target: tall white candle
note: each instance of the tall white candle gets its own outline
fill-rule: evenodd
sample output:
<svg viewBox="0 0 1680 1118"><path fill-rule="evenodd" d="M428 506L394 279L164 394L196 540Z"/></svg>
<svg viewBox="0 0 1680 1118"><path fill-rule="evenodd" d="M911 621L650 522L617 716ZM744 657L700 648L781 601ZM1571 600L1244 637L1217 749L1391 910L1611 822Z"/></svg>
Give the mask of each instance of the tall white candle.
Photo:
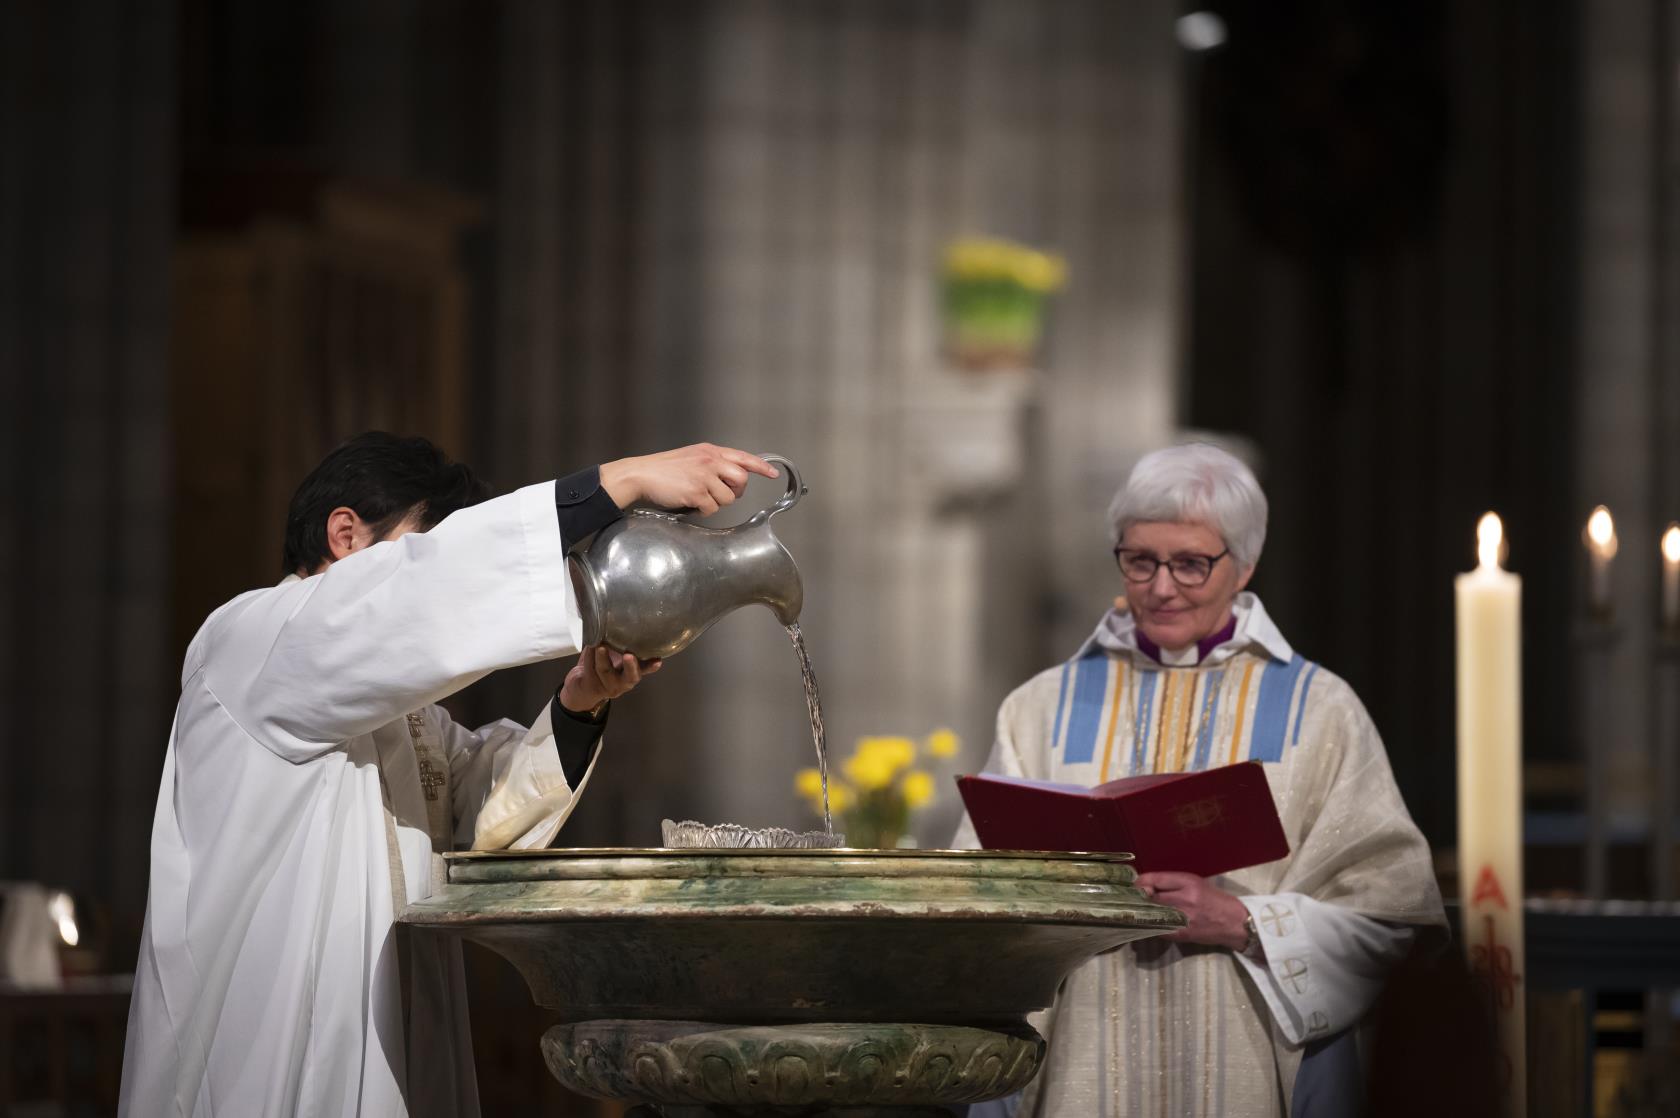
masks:
<svg viewBox="0 0 1680 1118"><path fill-rule="evenodd" d="M1610 564L1617 551L1618 543L1611 514L1606 506L1598 505L1589 516L1584 535L1589 554L1590 569L1589 602L1591 613L1600 618L1607 618L1611 612L1611 595Z"/></svg>
<svg viewBox="0 0 1680 1118"><path fill-rule="evenodd" d="M1661 620L1663 629L1671 635L1680 634L1680 523L1670 523L1662 537L1661 546L1663 560Z"/></svg>
<svg viewBox="0 0 1680 1118"><path fill-rule="evenodd" d="M1488 512L1477 525L1479 566L1455 580L1457 647L1459 862L1463 922L1462 941L1497 1028L1505 1116L1517 1118L1525 1113L1524 949L1522 899L1520 708L1520 578L1500 568L1502 526L1497 515Z"/></svg>

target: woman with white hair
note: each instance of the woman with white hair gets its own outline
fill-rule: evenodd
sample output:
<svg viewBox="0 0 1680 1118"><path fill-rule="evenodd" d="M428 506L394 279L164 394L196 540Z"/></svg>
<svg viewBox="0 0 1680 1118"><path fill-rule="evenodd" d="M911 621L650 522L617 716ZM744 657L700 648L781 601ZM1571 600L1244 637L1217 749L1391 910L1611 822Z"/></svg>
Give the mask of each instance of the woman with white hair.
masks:
<svg viewBox="0 0 1680 1118"><path fill-rule="evenodd" d="M1126 593L1073 658L1014 690L1000 708L989 772L1091 786L1130 775L1201 770L1250 760L1264 766L1291 851L1282 859L1209 879L1178 871L1140 874L1141 889L1187 914L1185 929L1096 957L1068 979L1041 1028L1050 1040L1045 1066L1026 1090L993 1111L1036 1118L1347 1115L1363 1109L1356 1054L1357 1027L1420 932L1446 926L1426 843L1405 810L1375 726L1348 684L1296 653L1247 587L1264 544L1268 503L1249 469L1233 456L1208 444L1161 449L1140 460L1110 508L1114 554ZM955 845L978 846L965 818Z"/></svg>

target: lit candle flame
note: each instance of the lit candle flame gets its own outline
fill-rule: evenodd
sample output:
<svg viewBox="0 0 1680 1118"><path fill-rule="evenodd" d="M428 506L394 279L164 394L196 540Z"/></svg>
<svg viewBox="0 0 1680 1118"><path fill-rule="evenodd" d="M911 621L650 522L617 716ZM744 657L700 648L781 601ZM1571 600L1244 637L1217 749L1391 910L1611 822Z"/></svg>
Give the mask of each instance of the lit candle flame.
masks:
<svg viewBox="0 0 1680 1118"><path fill-rule="evenodd" d="M1663 556L1670 564L1680 564L1680 523L1671 523L1663 535L1661 545Z"/></svg>
<svg viewBox="0 0 1680 1118"><path fill-rule="evenodd" d="M1600 505L1593 510L1587 523L1586 532L1589 543L1595 552L1607 558L1614 557L1618 543L1611 514L1607 507Z"/></svg>
<svg viewBox="0 0 1680 1118"><path fill-rule="evenodd" d="M79 944L79 931L74 916L74 904L68 893L58 892L50 897L48 904L49 917L55 922L61 939L67 946L74 947Z"/></svg>
<svg viewBox="0 0 1680 1118"><path fill-rule="evenodd" d="M1477 529L1479 566L1492 569L1499 567L1503 538L1502 522L1497 514L1489 511L1479 520Z"/></svg>

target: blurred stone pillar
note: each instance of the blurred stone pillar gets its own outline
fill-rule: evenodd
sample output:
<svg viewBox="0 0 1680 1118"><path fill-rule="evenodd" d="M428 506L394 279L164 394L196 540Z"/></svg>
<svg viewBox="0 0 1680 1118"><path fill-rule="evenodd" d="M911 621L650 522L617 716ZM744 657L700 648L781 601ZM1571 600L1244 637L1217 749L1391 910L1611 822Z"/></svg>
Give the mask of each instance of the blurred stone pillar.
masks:
<svg viewBox="0 0 1680 1118"><path fill-rule="evenodd" d="M990 748L994 709L1009 688L1071 652L1115 592L1102 512L1133 458L1171 436L1176 382L1179 74L1171 5L913 5L892 19L861 5L798 6L742 2L711 5L704 31L700 110L699 311L701 406L713 436L790 453L807 470L813 497L783 521L807 582L806 632L823 686L832 753L843 756L860 734L921 734L948 724L965 738L963 769L979 767ZM718 820L799 823L787 782L810 755L791 657L767 618L748 612L706 637L702 716L696 724L708 758L689 794ZM973 233L1008 236L1067 254L1072 282L1057 304L1044 371L990 381L946 370L939 359L937 275L946 242ZM918 837L943 843L954 823L956 800L948 783Z"/></svg>
<svg viewBox="0 0 1680 1118"><path fill-rule="evenodd" d="M1672 99L1675 74L1658 72L1659 51L1652 48L1676 17L1672 1L1649 4L1582 6L1581 115L1580 340L1577 400L1578 475L1574 504L1581 525L1594 505L1603 503L1614 512L1620 545L1613 567L1612 599L1618 638L1608 657L1589 657L1591 662L1608 662L1610 695L1603 720L1581 726L1582 750L1607 753L1609 810L1613 823L1636 826L1648 823L1652 664L1659 579L1658 535L1677 510L1663 502L1677 491L1658 479L1673 476L1680 453L1670 420L1679 390L1672 367L1662 368L1659 340L1674 329L1673 291L1658 305L1662 238L1658 215L1673 210L1671 169L1659 163L1659 153L1674 140L1661 134L1664 97ZM1577 543L1581 573L1571 610L1576 618L1586 615L1586 557Z"/></svg>
<svg viewBox="0 0 1680 1118"><path fill-rule="evenodd" d="M417 113L423 64L417 55L420 10L413 0L336 0L321 7L322 39L325 45L324 71L317 80L323 82L321 132L335 165L354 174L396 180L411 174L418 130L427 126Z"/></svg>
<svg viewBox="0 0 1680 1118"><path fill-rule="evenodd" d="M0 875L78 890L111 907L121 933L137 932L146 897L148 836L177 682L169 654L168 274L175 213L175 5L128 1L8 4L0 16L0 375L5 406L0 408L0 523L0 698L7 712L6 774L0 817Z"/></svg>
<svg viewBox="0 0 1680 1118"><path fill-rule="evenodd" d="M989 751L995 707L1010 687L1070 652L1114 592L1102 510L1133 457L1170 436L1176 371L1178 70L1170 3L1032 5L996 0L891 5L720 0L706 5L645 0L621 5L510 4L503 9L502 165L496 205L498 320L493 458L535 468L544 442L617 454L706 439L790 455L807 474L811 497L776 523L806 577L806 630L837 754L863 733L922 734L948 724L966 739L963 768L978 768ZM614 715L614 760L599 773L566 841L651 842L660 813L758 825L809 823L790 791L794 770L814 760L790 644L765 610L728 616ZM963 381L940 362L937 274L946 242L973 232L1007 236L1065 253L1073 279L1056 306L1043 370L1013 382ZM943 843L954 820L955 794L948 783L920 838ZM778 486L755 482L744 504L762 505Z"/></svg>

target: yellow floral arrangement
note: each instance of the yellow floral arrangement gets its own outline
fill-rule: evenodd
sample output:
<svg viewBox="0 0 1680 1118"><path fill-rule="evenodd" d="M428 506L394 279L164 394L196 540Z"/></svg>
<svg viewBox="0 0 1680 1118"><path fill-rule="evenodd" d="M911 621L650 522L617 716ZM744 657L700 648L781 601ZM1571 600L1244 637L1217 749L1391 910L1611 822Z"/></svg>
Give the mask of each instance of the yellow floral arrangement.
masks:
<svg viewBox="0 0 1680 1118"><path fill-rule="evenodd" d="M1002 239L974 237L957 240L947 247L943 276L946 347L954 362L970 368L1023 367L1030 365L1041 334L1046 297L1065 286L1066 266L1062 258Z"/></svg>
<svg viewBox="0 0 1680 1118"><path fill-rule="evenodd" d="M836 818L837 830L844 831L849 846L863 848L890 848L899 846L908 833L910 814L932 802L936 793L934 774L916 766L918 744L908 737L868 736L858 739L852 754L839 764L840 775L829 773L829 808ZM802 768L795 777L795 788L819 819L823 811L821 774L817 768ZM956 733L941 728L928 735L921 744L931 758L948 759L957 755L960 743Z"/></svg>

